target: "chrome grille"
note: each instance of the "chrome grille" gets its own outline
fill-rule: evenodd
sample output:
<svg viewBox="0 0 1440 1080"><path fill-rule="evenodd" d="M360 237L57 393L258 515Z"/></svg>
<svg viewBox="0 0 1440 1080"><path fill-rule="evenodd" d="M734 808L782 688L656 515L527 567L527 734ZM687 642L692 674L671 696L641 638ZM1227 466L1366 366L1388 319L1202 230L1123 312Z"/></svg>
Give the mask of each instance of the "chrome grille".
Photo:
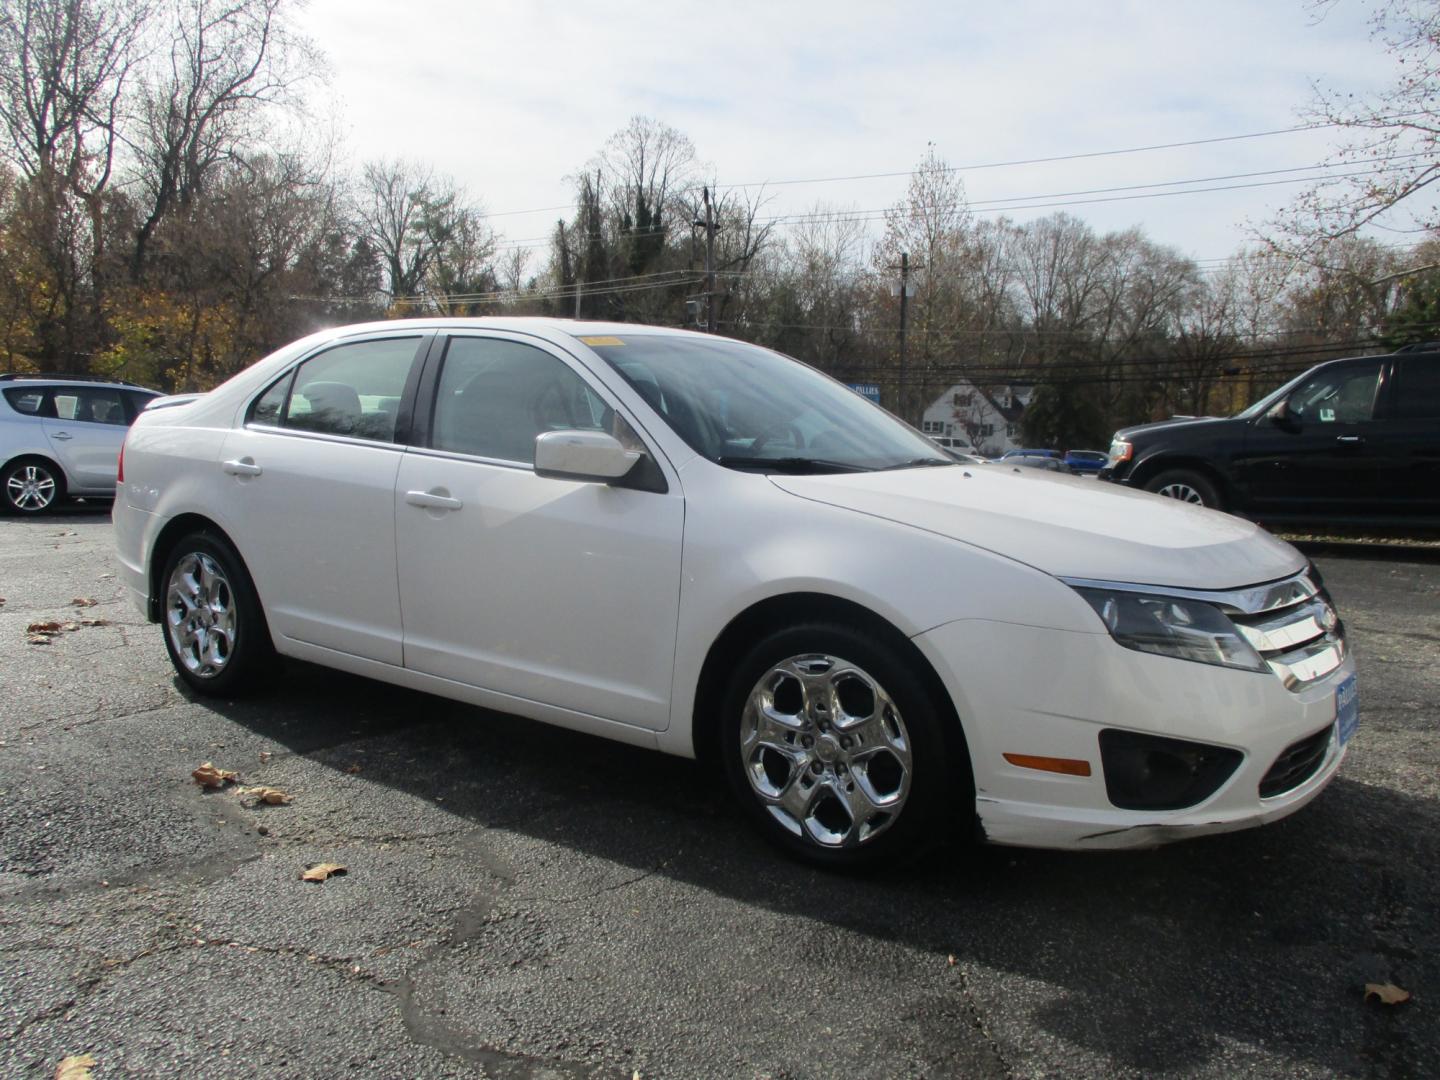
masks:
<svg viewBox="0 0 1440 1080"><path fill-rule="evenodd" d="M1289 690L1296 691L1335 670L1343 662L1346 650L1342 626L1323 588L1305 572L1284 581L1227 594L1219 604L1242 634Z"/></svg>

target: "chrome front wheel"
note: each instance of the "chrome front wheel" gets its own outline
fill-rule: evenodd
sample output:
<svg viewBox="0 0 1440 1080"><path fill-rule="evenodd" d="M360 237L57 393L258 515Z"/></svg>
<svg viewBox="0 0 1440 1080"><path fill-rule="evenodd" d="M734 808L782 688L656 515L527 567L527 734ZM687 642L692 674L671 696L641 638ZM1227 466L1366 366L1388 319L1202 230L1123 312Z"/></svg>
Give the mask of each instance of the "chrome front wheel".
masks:
<svg viewBox="0 0 1440 1080"><path fill-rule="evenodd" d="M808 654L786 658L766 672L752 688L745 708L739 749L752 791L783 829L823 847L856 847L879 837L898 819L910 790L913 763L909 737L899 709L878 680L856 664L832 655Z"/></svg>
<svg viewBox="0 0 1440 1080"><path fill-rule="evenodd" d="M778 629L757 641L737 664L721 708L719 761L747 815L768 838L795 855L837 869L882 862L914 850L939 835L939 826L948 822L951 835L969 839L974 821L973 779L962 732L951 706L927 678L924 659L901 635L877 626L815 621Z"/></svg>

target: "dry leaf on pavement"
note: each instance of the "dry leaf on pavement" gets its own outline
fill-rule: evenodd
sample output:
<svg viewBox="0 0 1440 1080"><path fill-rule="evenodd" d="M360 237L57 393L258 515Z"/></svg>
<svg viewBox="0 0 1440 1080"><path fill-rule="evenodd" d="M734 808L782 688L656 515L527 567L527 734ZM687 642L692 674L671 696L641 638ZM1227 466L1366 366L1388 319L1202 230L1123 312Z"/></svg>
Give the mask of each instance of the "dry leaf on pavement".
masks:
<svg viewBox="0 0 1440 1080"><path fill-rule="evenodd" d="M89 1054L67 1056L59 1064L54 1075L55 1080L91 1080L92 1075L90 1069L97 1064L95 1058Z"/></svg>
<svg viewBox="0 0 1440 1080"><path fill-rule="evenodd" d="M62 629L62 624L57 621L31 623L27 627L27 633L36 634L52 634L59 633Z"/></svg>
<svg viewBox="0 0 1440 1080"><path fill-rule="evenodd" d="M1412 996L1410 992L1392 984L1367 983L1365 987L1365 998L1368 1002L1372 997L1385 1005L1397 1005L1410 1001Z"/></svg>
<svg viewBox="0 0 1440 1080"><path fill-rule="evenodd" d="M307 868L300 876L302 880L313 882L325 882L329 877L347 874L347 868L341 864L327 863L320 863Z"/></svg>
<svg viewBox="0 0 1440 1080"><path fill-rule="evenodd" d="M246 797L253 797L259 802L269 805L286 805L290 803L293 797L279 789L266 786L255 786L237 788L239 794Z"/></svg>
<svg viewBox="0 0 1440 1080"><path fill-rule="evenodd" d="M34 645L47 645L51 643L53 639L49 634L36 633L27 636L27 643Z"/></svg>
<svg viewBox="0 0 1440 1080"><path fill-rule="evenodd" d="M192 776L197 783L206 788L220 788L228 784L237 782L238 774L230 770L219 769L211 763L207 761L192 772Z"/></svg>
<svg viewBox="0 0 1440 1080"><path fill-rule="evenodd" d="M87 598L75 597L70 602L71 605L77 607L94 607L100 602L94 598Z"/></svg>

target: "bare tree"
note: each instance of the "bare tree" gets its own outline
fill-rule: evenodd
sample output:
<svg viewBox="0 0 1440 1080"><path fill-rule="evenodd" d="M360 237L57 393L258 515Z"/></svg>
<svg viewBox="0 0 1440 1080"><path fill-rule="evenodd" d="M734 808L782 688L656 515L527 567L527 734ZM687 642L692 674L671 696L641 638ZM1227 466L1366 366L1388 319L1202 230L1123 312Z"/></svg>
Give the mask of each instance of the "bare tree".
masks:
<svg viewBox="0 0 1440 1080"><path fill-rule="evenodd" d="M1440 82L1440 3L1435 0L1378 0L1370 14L1372 34L1396 62L1395 77L1388 87L1373 95L1358 95L1317 85L1313 99L1302 115L1313 124L1339 128L1343 140L1324 163L1337 168L1335 174L1308 187L1268 229L1268 239L1283 250L1312 258L1331 241L1384 219L1393 227L1421 232L1440 228L1440 216L1432 187L1440 177L1440 110L1434 89ZM1312 0L1311 7L1321 19L1342 0Z"/></svg>
<svg viewBox="0 0 1440 1080"><path fill-rule="evenodd" d="M138 186L143 194L143 208L131 258L131 278L139 280L155 230L172 208L188 206L217 167L262 138L258 124L268 108L288 101L296 84L317 72L320 61L309 43L289 29L285 20L291 0L169 0L166 39L145 82L135 143L138 165Z"/></svg>

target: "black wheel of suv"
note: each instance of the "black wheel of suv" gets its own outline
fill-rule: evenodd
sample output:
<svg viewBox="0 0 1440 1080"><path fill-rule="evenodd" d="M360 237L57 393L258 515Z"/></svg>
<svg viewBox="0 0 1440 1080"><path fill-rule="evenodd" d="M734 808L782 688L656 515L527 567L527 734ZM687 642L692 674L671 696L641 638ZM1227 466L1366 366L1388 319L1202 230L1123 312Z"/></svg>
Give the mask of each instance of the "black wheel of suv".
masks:
<svg viewBox="0 0 1440 1080"><path fill-rule="evenodd" d="M167 651L180 677L197 692L212 696L235 696L252 690L274 658L273 647L254 586L237 552L222 538L206 531L186 535L171 549L160 578L163 629Z"/></svg>
<svg viewBox="0 0 1440 1080"><path fill-rule="evenodd" d="M8 512L26 515L36 515L49 512L63 500L65 489L63 472L49 461L34 457L17 459L6 465L0 478L0 488L3 492L3 507Z"/></svg>
<svg viewBox="0 0 1440 1080"><path fill-rule="evenodd" d="M1214 483L1206 476L1196 471L1184 469L1170 469L1157 474L1145 484L1145 490L1184 502L1214 509L1222 509L1219 493Z"/></svg>
<svg viewBox="0 0 1440 1080"><path fill-rule="evenodd" d="M910 664L876 635L842 623L814 622L778 630L758 642L737 667L725 697L720 731L723 766L730 785L751 819L772 842L809 861L836 868L855 868L900 857L947 829L968 836L974 813L973 779L968 761L948 761L943 726L946 715Z"/></svg>

